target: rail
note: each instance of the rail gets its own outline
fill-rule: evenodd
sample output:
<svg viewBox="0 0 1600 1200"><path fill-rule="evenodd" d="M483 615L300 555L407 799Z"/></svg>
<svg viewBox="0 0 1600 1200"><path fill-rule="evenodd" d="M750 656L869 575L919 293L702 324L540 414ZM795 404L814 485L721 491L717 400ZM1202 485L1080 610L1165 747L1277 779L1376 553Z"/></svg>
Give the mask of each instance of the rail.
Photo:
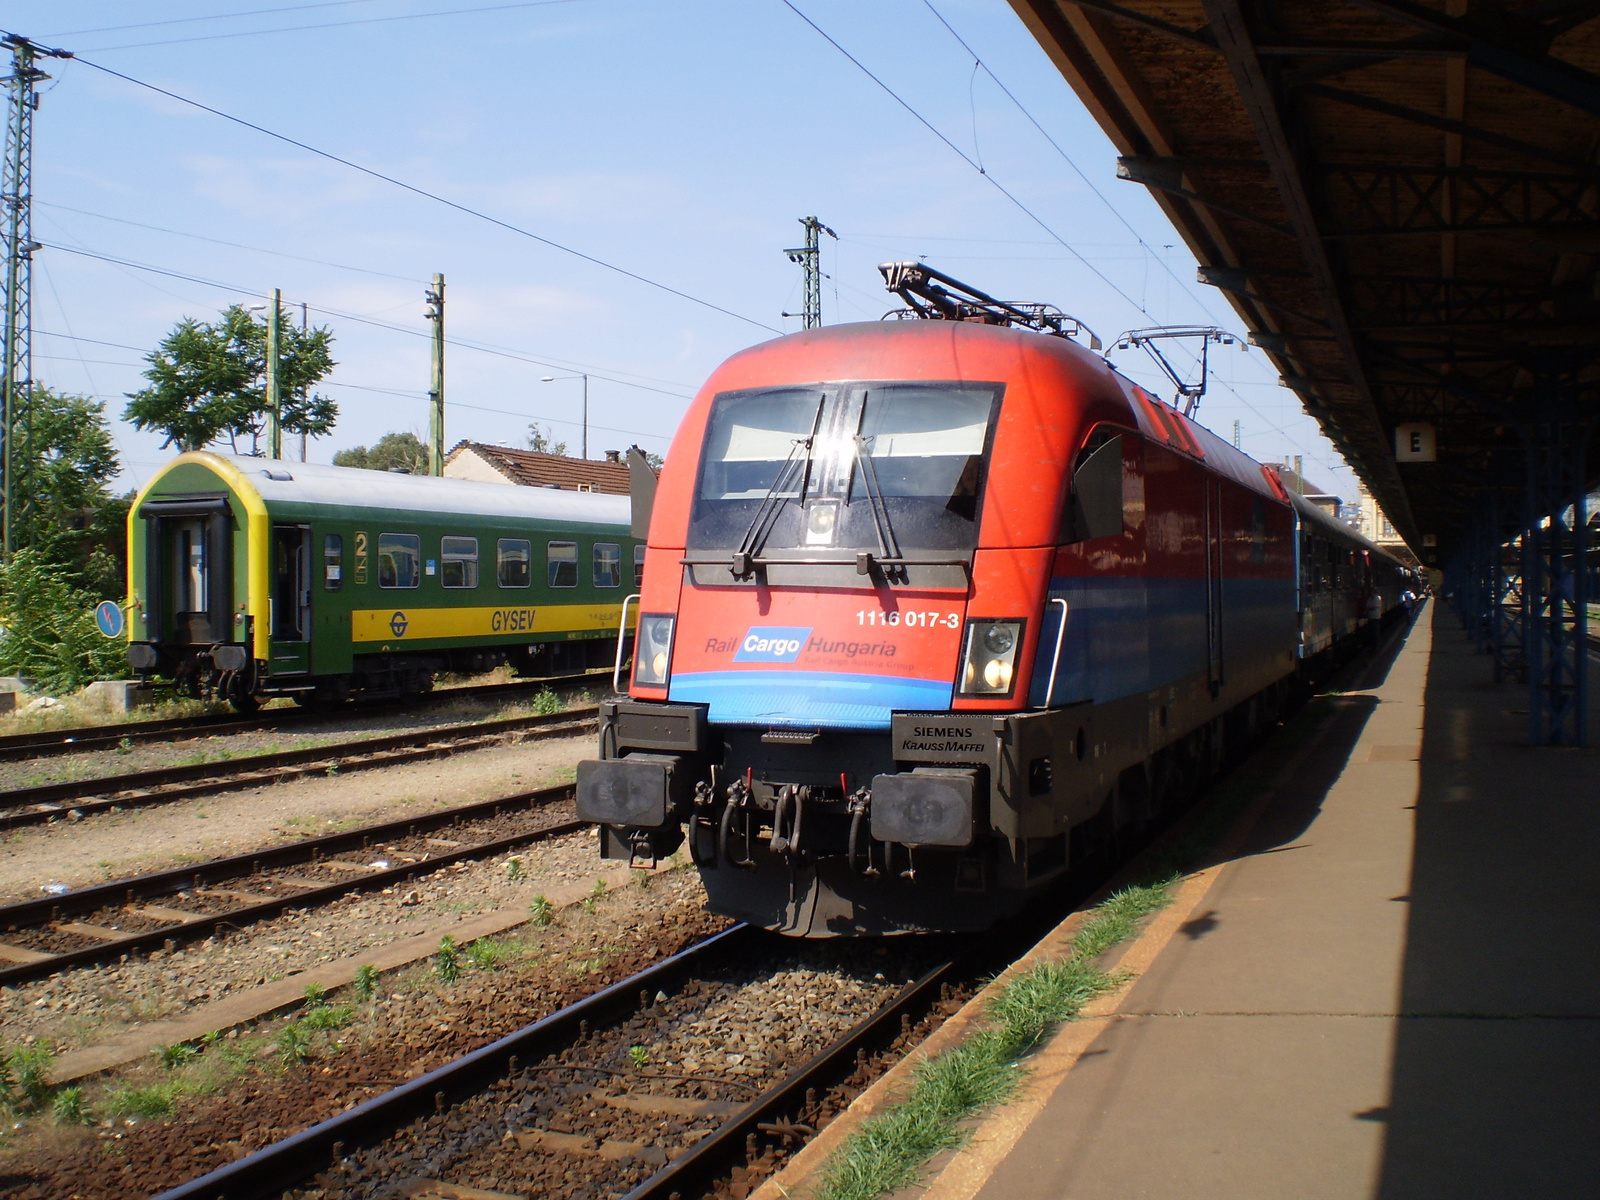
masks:
<svg viewBox="0 0 1600 1200"><path fill-rule="evenodd" d="M521 810L531 812L574 799L574 784L534 790L186 866L78 889L64 894L0 906L0 929L15 931L188 891L196 892L272 870L317 863L343 852ZM235 928L274 916L288 909L323 905L356 891L382 889L463 861L491 857L532 843L586 828L588 823L568 819L386 868L375 868L319 886L308 886L213 912L199 912L165 926L74 950L50 954L0 940L0 985L11 986L67 969L113 961L124 955L162 948L168 940L188 942L208 937L225 927Z"/></svg>
<svg viewBox="0 0 1600 1200"><path fill-rule="evenodd" d="M257 786L278 780L286 771L303 774L357 770L440 757L491 744L515 732L547 737L586 730L598 716L597 706L554 713L427 729L324 746L246 756L230 760L151 769L117 775L0 791L0 828L42 823L76 812L79 816L113 809L144 806Z"/></svg>

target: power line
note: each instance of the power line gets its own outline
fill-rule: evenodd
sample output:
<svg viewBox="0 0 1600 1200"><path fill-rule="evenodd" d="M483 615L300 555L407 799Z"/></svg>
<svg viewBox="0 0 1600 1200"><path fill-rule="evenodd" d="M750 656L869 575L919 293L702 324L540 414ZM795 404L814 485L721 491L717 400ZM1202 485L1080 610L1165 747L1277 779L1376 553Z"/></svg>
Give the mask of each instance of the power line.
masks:
<svg viewBox="0 0 1600 1200"><path fill-rule="evenodd" d="M397 15L392 16L231 32L172 39L98 47L92 49L96 53L204 42L282 33L333 29L430 18L484 13L574 3L579 0L519 0L519 2L489 6Z"/></svg>
<svg viewBox="0 0 1600 1200"><path fill-rule="evenodd" d="M260 290L202 277L83 249L53 244L40 244L45 248L101 261L118 267L139 270L252 298L263 298L266 293ZM568 369L566 364L453 337L451 345L498 357L502 357L546 368ZM421 338L430 338L430 333L306 302L309 309L319 314ZM687 400L693 396L598 372L590 371L591 377L622 386Z"/></svg>
<svg viewBox="0 0 1600 1200"><path fill-rule="evenodd" d="M315 3L184 18L177 18L107 27L76 30L44 35L51 39L174 25L232 19L252 16L375 3L383 0L323 0Z"/></svg>
<svg viewBox="0 0 1600 1200"><path fill-rule="evenodd" d="M1150 317L1148 310L1084 257L1020 199L986 171L983 167L939 130L925 117L808 16L789 0L781 2L852 63L896 102L1044 231L1076 257L1078 261L1135 309Z"/></svg>
<svg viewBox="0 0 1600 1200"><path fill-rule="evenodd" d="M80 209L69 206L36 200L37 205L143 229L209 243L326 267L414 284L418 279L351 265L333 262L206 236L149 224Z"/></svg>
<svg viewBox="0 0 1600 1200"><path fill-rule="evenodd" d="M80 57L71 60L193 107L412 193L641 283L703 307L776 334L782 334L782 330L568 246L396 178L166 89Z"/></svg>
<svg viewBox="0 0 1600 1200"><path fill-rule="evenodd" d="M1209 315L1211 311L1201 297L1190 289L1188 285L1153 248L1149 246L1139 232L1045 128L938 10L930 0L922 1L940 23L973 59L975 66L981 68L1091 191L1136 239L1141 247L1162 266L1165 271L1200 308Z"/></svg>

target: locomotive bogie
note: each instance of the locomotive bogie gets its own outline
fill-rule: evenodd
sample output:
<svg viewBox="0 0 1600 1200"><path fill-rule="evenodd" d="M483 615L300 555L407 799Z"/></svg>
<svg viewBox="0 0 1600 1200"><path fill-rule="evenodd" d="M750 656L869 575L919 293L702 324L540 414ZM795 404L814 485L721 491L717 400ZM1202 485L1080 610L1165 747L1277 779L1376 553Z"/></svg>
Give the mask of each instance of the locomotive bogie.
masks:
<svg viewBox="0 0 1600 1200"><path fill-rule="evenodd" d="M612 664L624 594L636 589L639 557L626 498L519 488L195 452L182 455L156 475L136 499L129 514L130 667L142 677L165 677L194 695L213 694L246 709L275 694L314 704L425 693L440 672L479 673L507 664L520 675L559 675Z"/></svg>

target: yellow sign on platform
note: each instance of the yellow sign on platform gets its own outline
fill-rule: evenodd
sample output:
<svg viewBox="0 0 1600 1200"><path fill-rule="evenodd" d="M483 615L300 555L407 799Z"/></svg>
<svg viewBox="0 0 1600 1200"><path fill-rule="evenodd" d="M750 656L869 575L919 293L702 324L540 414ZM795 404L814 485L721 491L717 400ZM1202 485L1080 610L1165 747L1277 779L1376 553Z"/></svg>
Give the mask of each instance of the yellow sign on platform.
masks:
<svg viewBox="0 0 1600 1200"><path fill-rule="evenodd" d="M609 632L617 628L622 605L571 605L440 608L408 608L402 605L393 608L358 610L352 612L352 642L362 643L493 637L514 640L518 637L580 632Z"/></svg>

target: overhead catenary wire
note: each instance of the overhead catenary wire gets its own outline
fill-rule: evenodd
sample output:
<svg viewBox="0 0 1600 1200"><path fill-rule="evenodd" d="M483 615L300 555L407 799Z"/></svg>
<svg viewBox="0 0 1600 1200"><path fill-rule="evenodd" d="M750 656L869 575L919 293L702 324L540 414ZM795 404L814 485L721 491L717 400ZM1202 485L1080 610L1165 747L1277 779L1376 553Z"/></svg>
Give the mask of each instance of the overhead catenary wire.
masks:
<svg viewBox="0 0 1600 1200"><path fill-rule="evenodd" d="M42 242L41 247L104 262L119 267L143 271L255 299L267 297L267 291L202 277L83 249ZM431 338L431 333L342 311L306 301L309 311L341 320L346 320L424 339ZM568 369L566 365L553 359L543 358L451 337L450 345L498 357L503 357L545 368ZM647 385L619 376L590 371L590 377L622 386L687 400L692 399L690 394Z"/></svg>
<svg viewBox="0 0 1600 1200"><path fill-rule="evenodd" d="M98 47L94 47L91 52L98 53L196 43L273 34L344 28L441 17L466 15L576 3L580 0L517 0L512 3L361 19L219 33L180 38Z"/></svg>
<svg viewBox="0 0 1600 1200"><path fill-rule="evenodd" d="M776 334L783 334L781 329L602 259L402 180L198 101L81 57L74 57L72 61L190 106L348 168L444 206L702 307Z"/></svg>
<svg viewBox="0 0 1600 1200"><path fill-rule="evenodd" d="M175 25L208 22L272 14L340 7L351 7L362 4L382 3L387 0L319 0L315 3L248 10L239 12L166 19L105 27L63 31L41 35L46 38L52 39Z"/></svg>
<svg viewBox="0 0 1600 1200"><path fill-rule="evenodd" d="M908 113L1054 240L1066 249L1087 269L1136 310L1154 319L1144 306L1085 258L1043 219L935 126L906 100L790 0L780 1L855 66Z"/></svg>

